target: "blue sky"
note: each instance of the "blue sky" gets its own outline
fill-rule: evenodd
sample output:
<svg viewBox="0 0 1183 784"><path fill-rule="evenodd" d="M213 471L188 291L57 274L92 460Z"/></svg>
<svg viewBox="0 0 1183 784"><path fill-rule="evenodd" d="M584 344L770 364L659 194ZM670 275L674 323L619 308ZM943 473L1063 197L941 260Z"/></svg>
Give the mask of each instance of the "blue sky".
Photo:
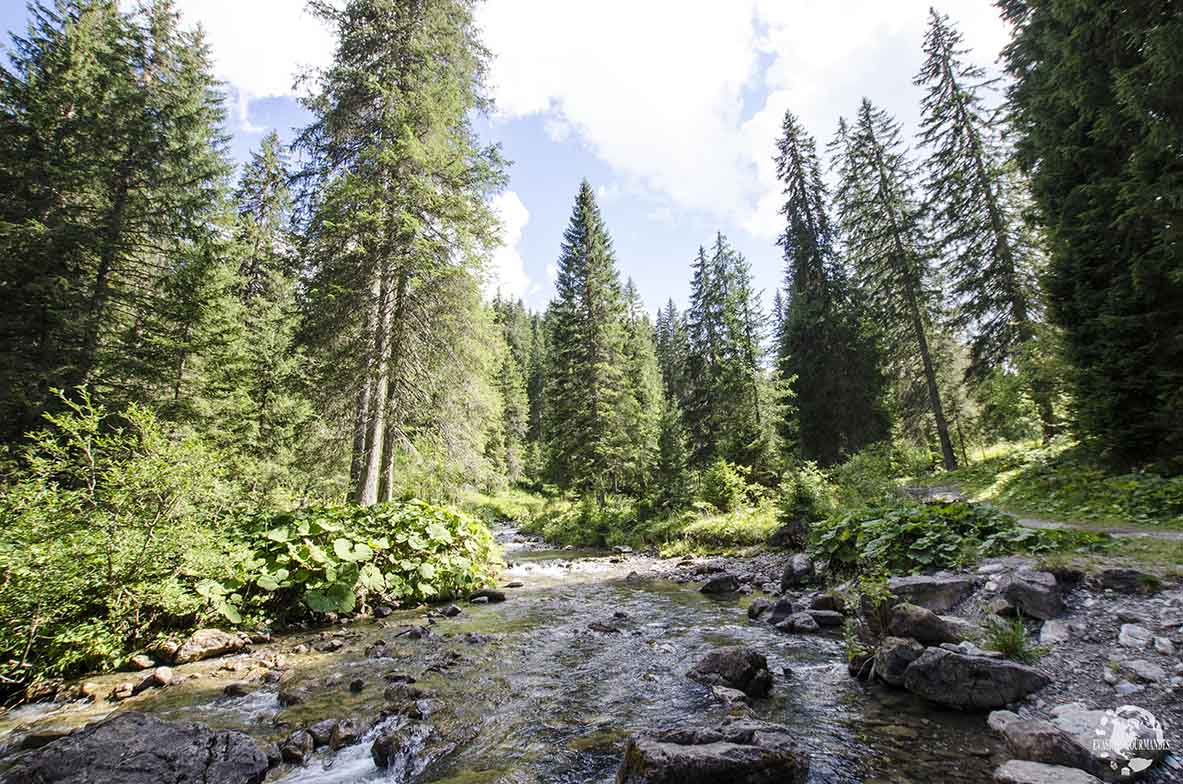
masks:
<svg viewBox="0 0 1183 784"><path fill-rule="evenodd" d="M914 132L920 93L910 82L922 59L920 48L929 4L928 0L602 0L592 3L557 0L487 0L478 12L485 40L495 57L489 83L499 110L477 126L487 140L500 142L512 163L510 188L495 201L505 228L505 243L491 263L499 286L540 310L553 294L552 275L562 235L580 179L587 178L596 188L623 275L634 279L651 311L671 297L681 306L686 302L692 257L721 230L752 264L757 284L770 300L784 269L776 243L780 198L771 158L782 114L791 107L825 146L840 115L852 115L864 94L898 116L909 134ZM206 28L220 78L227 82L234 156L241 161L272 126L287 140L305 120L292 84L297 73L329 62L332 37L303 11L304 0L177 0L187 19ZM989 0L946 0L938 6L958 23L977 62L990 67L1008 34ZM22 31L26 17L23 0L0 0L0 29Z"/></svg>

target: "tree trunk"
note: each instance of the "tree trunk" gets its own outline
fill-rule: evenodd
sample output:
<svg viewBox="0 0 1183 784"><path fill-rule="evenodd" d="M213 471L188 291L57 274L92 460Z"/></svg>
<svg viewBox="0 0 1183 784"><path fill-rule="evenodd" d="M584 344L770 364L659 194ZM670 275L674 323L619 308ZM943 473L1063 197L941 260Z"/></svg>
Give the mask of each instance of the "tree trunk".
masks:
<svg viewBox="0 0 1183 784"><path fill-rule="evenodd" d="M393 499L394 485L394 461L398 445L402 423L397 399L398 391L397 381L400 377L400 369L405 358L406 344L406 304L410 280L409 272L405 268L399 270L393 306L393 317L389 356L389 381L387 390L385 436L385 448L382 457L380 501L389 501Z"/></svg>
<svg viewBox="0 0 1183 784"><path fill-rule="evenodd" d="M367 421L363 464L354 493L355 502L364 506L371 506L378 501L380 475L385 427L385 409L389 379L388 374L387 349L390 322L388 262L384 262L379 276L374 285L377 302L377 315L373 340L373 352L368 363L371 369L367 392L370 404Z"/></svg>
<svg viewBox="0 0 1183 784"><path fill-rule="evenodd" d="M89 383L95 366L100 332L111 287L111 277L118 254L118 249L123 231L129 186L128 177L125 173L118 183L104 241L99 256L99 262L87 314L80 357L76 373L75 386Z"/></svg>
<svg viewBox="0 0 1183 784"><path fill-rule="evenodd" d="M914 289L909 285L907 289L907 299L914 331L921 357L930 401L940 442L945 470L951 471L957 469L957 459L950 436L948 424L944 414L925 329Z"/></svg>

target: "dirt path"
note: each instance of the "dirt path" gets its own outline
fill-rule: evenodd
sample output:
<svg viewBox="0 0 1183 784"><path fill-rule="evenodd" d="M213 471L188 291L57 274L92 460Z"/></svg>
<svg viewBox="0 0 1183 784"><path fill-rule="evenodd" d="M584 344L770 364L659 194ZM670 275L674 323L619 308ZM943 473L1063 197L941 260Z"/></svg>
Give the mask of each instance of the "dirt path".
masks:
<svg viewBox="0 0 1183 784"><path fill-rule="evenodd" d="M1115 537L1130 538L1141 538L1164 541L1183 541L1183 531L1172 531L1119 525L1115 526L1057 521L1040 518L1015 515L1017 524L1025 527L1037 529L1069 529L1105 533ZM961 489L953 485L934 485L932 486L910 486L904 489L911 495L922 500L943 501L969 500ZM984 506L993 506L987 502Z"/></svg>

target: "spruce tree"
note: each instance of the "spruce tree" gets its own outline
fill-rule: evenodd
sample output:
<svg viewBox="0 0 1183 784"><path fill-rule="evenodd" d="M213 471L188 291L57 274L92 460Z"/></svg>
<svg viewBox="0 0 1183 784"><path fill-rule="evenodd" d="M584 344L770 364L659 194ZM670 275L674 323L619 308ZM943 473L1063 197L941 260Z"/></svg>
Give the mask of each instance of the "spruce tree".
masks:
<svg viewBox="0 0 1183 784"><path fill-rule="evenodd" d="M998 4L1015 35L1003 54L1006 68L1015 79L1008 96L1020 161L1031 178L1033 193L1047 230L1050 252L1047 286L1050 316L1064 330L1068 358L1074 367L1076 430L1122 468L1156 462L1175 471L1183 467L1183 228L1183 168L1179 141L1183 133L1183 104L1179 100L1183 66L1179 55L1183 38L1183 13L1176 2L1125 3L1112 0L1084 3L1061 0L1000 0Z"/></svg>
<svg viewBox="0 0 1183 784"><path fill-rule="evenodd" d="M944 253L944 271L951 283L950 295L956 303L956 325L971 335L970 376L980 382L989 373L1015 364L1036 336L1039 307L1036 274L1038 248L1033 247L1019 211L1021 204L1020 183L1008 170L998 131L984 106L981 93L988 83L983 69L967 61L961 35L946 16L932 9L923 48L927 58L915 81L928 89L922 104L920 143L927 148L924 183L936 241ZM1055 433L1055 421L1050 392L1036 374L1028 373L1046 437Z"/></svg>
<svg viewBox="0 0 1183 784"><path fill-rule="evenodd" d="M693 497L692 478L689 465L689 450L682 414L676 401L666 397L663 401L659 426L657 458L652 482L654 500L659 508L669 513L688 507Z"/></svg>
<svg viewBox="0 0 1183 784"><path fill-rule="evenodd" d="M793 440L797 456L829 466L869 444L887 437L889 424L883 404L884 385L874 338L858 308L860 301L838 260L835 233L829 217L827 189L822 179L815 143L792 112L786 111L775 160L786 200L781 210L788 224L778 241L785 255L787 304L775 306L783 311L777 332L778 368L782 380L792 384L796 413L782 424L782 435Z"/></svg>
<svg viewBox="0 0 1183 784"><path fill-rule="evenodd" d="M624 398L621 414L627 424L628 446L623 469L629 489L641 498L647 494L657 454L663 399L662 381L657 359L653 324L645 311L635 284L629 279L623 293L625 308L623 349L627 393Z"/></svg>
<svg viewBox="0 0 1183 784"><path fill-rule="evenodd" d="M602 501L607 493L619 490L624 479L629 424L622 415L629 390L625 370L625 328L626 310L611 243L590 185L585 179L579 188L558 260L557 293L546 316L549 329L544 427L551 477L561 486L595 494Z"/></svg>
<svg viewBox="0 0 1183 784"><path fill-rule="evenodd" d="M958 464L941 398L930 335L934 328L940 297L933 289L933 273L920 208L913 189L914 174L904 151L898 124L891 117L864 98L853 130L841 124L835 146L839 159L839 188L836 199L839 219L858 278L882 330L884 343L897 376L905 384L921 384L925 403L932 416L944 464L951 471Z"/></svg>

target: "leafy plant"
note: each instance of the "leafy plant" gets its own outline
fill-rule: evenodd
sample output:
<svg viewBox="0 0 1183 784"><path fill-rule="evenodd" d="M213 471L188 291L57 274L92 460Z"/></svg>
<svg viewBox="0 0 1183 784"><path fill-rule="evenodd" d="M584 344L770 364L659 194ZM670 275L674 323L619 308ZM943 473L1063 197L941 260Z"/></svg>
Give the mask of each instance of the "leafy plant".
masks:
<svg viewBox="0 0 1183 784"><path fill-rule="evenodd" d="M1013 619L992 618L985 624L984 648L1002 653L1006 658L1025 664L1034 664L1048 652L1047 647L1033 644L1021 615Z"/></svg>
<svg viewBox="0 0 1183 784"><path fill-rule="evenodd" d="M702 474L700 493L702 500L720 511L727 512L740 508L759 495L759 488L751 485L748 480L750 472L749 467L733 464L722 458L716 458Z"/></svg>

